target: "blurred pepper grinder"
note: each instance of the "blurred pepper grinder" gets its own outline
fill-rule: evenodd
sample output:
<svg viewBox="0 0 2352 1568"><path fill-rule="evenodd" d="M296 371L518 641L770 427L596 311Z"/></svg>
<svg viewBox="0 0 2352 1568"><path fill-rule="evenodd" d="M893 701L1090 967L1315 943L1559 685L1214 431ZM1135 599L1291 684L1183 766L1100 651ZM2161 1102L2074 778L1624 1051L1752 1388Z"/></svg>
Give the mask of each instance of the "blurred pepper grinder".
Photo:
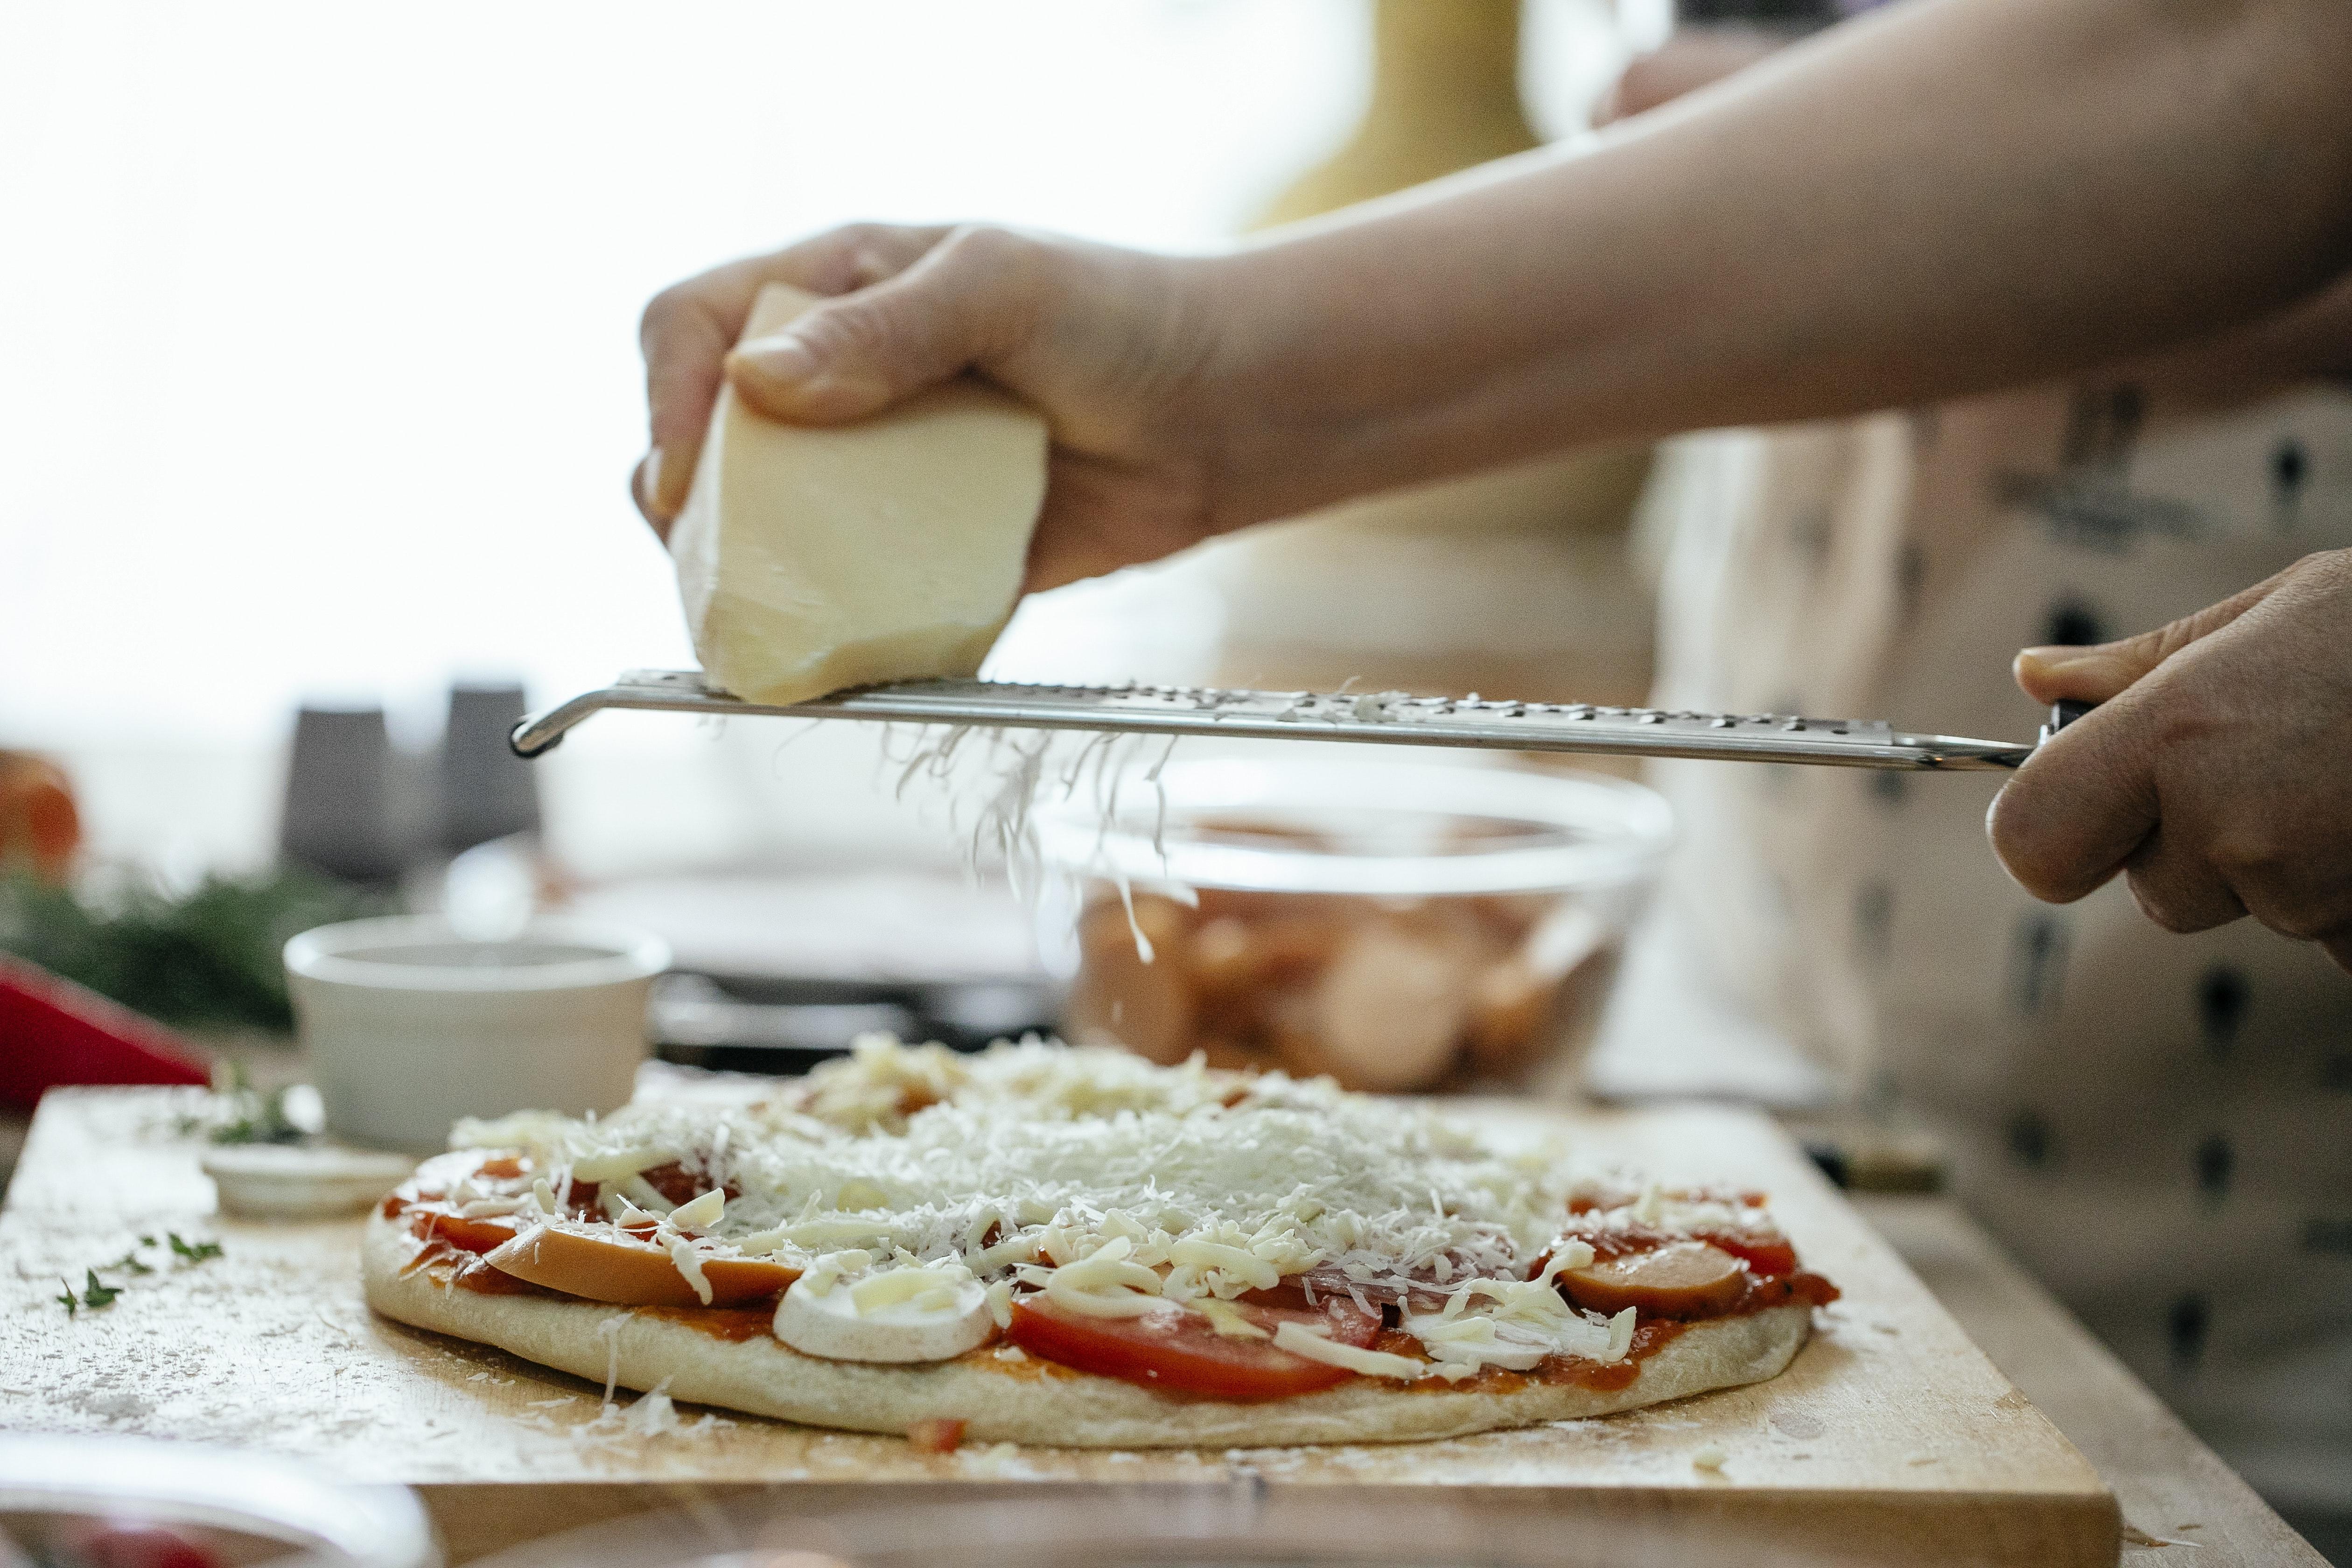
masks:
<svg viewBox="0 0 2352 1568"><path fill-rule="evenodd" d="M525 709L524 689L511 682L457 683L450 691L446 725L436 757L394 749L381 705L305 704L297 716L281 826L281 850L287 858L353 883L389 888L420 868L434 871L441 860L488 842L536 833L541 821L535 773L508 749L507 735Z"/></svg>
<svg viewBox="0 0 2352 1568"><path fill-rule="evenodd" d="M1647 447L1589 451L1365 500L1244 533L1202 552L1198 569L1214 583L1227 612L1217 679L1231 685L1329 689L1352 678L1360 687L1537 699L1639 702L1649 686L1653 592L1627 550L1629 522L1649 465ZM1375 58L1370 103L1349 143L1277 197L1256 226L1272 226L1379 196L1540 144L1521 101L1519 0L1377 0L1373 12Z"/></svg>
<svg viewBox="0 0 2352 1568"><path fill-rule="evenodd" d="M415 815L412 790L402 787L409 773L394 757L383 708L375 704L306 703L297 714L280 826L280 851L287 860L358 885L385 887L395 883L409 859L412 837L406 822Z"/></svg>
<svg viewBox="0 0 2352 1568"><path fill-rule="evenodd" d="M441 759L442 847L455 854L491 840L522 833L536 833L541 824L536 773L531 764L516 756L507 742L526 710L523 686L510 682L458 682L451 689Z"/></svg>

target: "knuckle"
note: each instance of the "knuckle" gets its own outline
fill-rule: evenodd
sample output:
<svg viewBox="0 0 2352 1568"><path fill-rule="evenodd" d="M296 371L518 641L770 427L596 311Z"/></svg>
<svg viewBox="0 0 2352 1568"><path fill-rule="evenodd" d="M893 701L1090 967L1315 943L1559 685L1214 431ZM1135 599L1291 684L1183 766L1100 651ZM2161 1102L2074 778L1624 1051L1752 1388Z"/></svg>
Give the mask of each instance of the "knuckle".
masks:
<svg viewBox="0 0 2352 1568"><path fill-rule="evenodd" d="M641 313L639 331L641 342L649 345L665 334L689 309L691 284L681 283L666 289L653 296Z"/></svg>
<svg viewBox="0 0 2352 1568"><path fill-rule="evenodd" d="M2170 623L2131 641L2145 647L2147 664L2152 668L2199 641L2205 633L2201 625L2192 617Z"/></svg>
<svg viewBox="0 0 2352 1568"><path fill-rule="evenodd" d="M894 275L906 265L903 230L877 222L848 225L828 236L828 249L835 260L835 279L839 286L833 291L845 292L867 288Z"/></svg>
<svg viewBox="0 0 2352 1568"><path fill-rule="evenodd" d="M822 363L850 366L895 363L905 345L906 332L899 311L875 299L850 299L812 311L796 324L796 333Z"/></svg>
<svg viewBox="0 0 2352 1568"><path fill-rule="evenodd" d="M2203 917L2200 913L2146 873L2136 870L2129 874L2128 883L2135 902L2145 917L2163 930L2175 934L2188 934L2207 929L2219 922Z"/></svg>
<svg viewBox="0 0 2352 1568"><path fill-rule="evenodd" d="M2176 792L2195 777L2166 764L2168 760L2197 757L2232 720L2232 704L2218 699L2206 679L2177 667L2152 674L2146 682L2146 693L2130 716L2140 733L2136 746L2147 767Z"/></svg>
<svg viewBox="0 0 2352 1568"><path fill-rule="evenodd" d="M851 247L845 260L845 274L842 279L845 292L868 288L893 276L898 268L896 258L877 245L861 243Z"/></svg>
<svg viewBox="0 0 2352 1568"><path fill-rule="evenodd" d="M966 222L955 225L950 230L940 247L943 257L953 258L966 265L984 264L1002 258L1004 242L1010 237L1006 231L993 225Z"/></svg>
<svg viewBox="0 0 2352 1568"><path fill-rule="evenodd" d="M2294 866L2295 856L2263 823L2247 823L2217 836L2202 848L2203 858L2234 885L2275 883Z"/></svg>
<svg viewBox="0 0 2352 1568"><path fill-rule="evenodd" d="M2278 587L2292 587L2305 594L2325 595L2342 592L2352 584L2352 548L2306 553L2270 581Z"/></svg>
<svg viewBox="0 0 2352 1568"><path fill-rule="evenodd" d="M2338 878L2317 873L2310 866L2280 866L2256 876L2234 879L2248 908L2266 926L2284 936L2303 941L2318 941L2343 934L2352 921L2352 893Z"/></svg>
<svg viewBox="0 0 2352 1568"><path fill-rule="evenodd" d="M940 247L941 267L962 279L994 282L1017 279L1026 273L1033 247L1031 242L1013 230L995 226L965 224L951 230Z"/></svg>
<svg viewBox="0 0 2352 1568"><path fill-rule="evenodd" d="M2263 924L2282 935L2299 941L2315 941L2338 933L2344 926L2343 911L2337 909L2303 904L2283 909L2272 908L2262 916Z"/></svg>

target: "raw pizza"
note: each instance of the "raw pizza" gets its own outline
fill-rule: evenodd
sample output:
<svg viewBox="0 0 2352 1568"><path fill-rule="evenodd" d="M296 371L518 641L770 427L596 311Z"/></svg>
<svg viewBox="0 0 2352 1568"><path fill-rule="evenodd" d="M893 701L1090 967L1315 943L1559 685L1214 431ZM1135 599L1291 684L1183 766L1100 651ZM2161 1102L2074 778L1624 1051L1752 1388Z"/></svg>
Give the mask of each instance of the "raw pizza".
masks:
<svg viewBox="0 0 2352 1568"><path fill-rule="evenodd" d="M1432 1109L1283 1077L1154 1065L1115 1051L1024 1042L970 1057L877 1038L754 1104L646 1101L597 1121L530 1114L458 1126L453 1152L431 1160L371 1218L363 1246L366 1294L377 1311L598 1381L830 1428L1087 1447L1242 1446L1424 1439L1612 1413L1777 1375L1806 1341L1812 1310L1836 1292L1799 1263L1756 1194L1684 1192L1572 1173L1559 1152L1503 1148Z"/></svg>

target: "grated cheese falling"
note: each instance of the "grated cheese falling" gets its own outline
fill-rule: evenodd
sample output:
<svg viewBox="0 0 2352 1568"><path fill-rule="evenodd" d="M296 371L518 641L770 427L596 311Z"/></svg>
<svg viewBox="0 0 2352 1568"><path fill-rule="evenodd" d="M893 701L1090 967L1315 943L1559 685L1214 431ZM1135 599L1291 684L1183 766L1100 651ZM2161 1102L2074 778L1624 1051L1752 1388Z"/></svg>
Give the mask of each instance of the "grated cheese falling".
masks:
<svg viewBox="0 0 2352 1568"><path fill-rule="evenodd" d="M901 800L918 782L940 786L949 796L949 821L960 830L962 801L978 798L968 839L970 859L976 869L994 860L1016 875L1036 864L1033 808L1051 792L1066 803L1078 798L1083 788L1108 832L1125 780L1138 774L1156 789L1174 741L1170 739L1148 770L1137 767L1152 743L1152 737L1096 731L1074 741L1063 732L955 725L915 726L911 743L899 750L904 726L885 727L884 762L898 772L893 792ZM982 775L977 790L959 782L960 763Z"/></svg>
<svg viewBox="0 0 2352 1568"><path fill-rule="evenodd" d="M1103 875L1118 888L1141 962L1153 962L1152 945L1136 920L1129 878L1101 853L1118 822L1120 795L1129 779L1138 780L1155 793L1152 846L1164 861L1168 800L1162 774L1181 737L1168 736L1148 765L1141 765L1158 738L1139 733L1091 732L1074 742L1062 732L951 725L917 726L912 744L901 755L895 751L900 725L884 727L883 761L898 771L893 794L900 800L918 781L937 786L947 796L950 828L966 838L967 865L976 874L992 865L1001 868L1016 897L1033 898L1042 886L1045 869L1034 818L1037 805L1055 791L1065 804L1085 795L1097 820L1095 856L1080 872ZM961 834L959 809L966 799L979 800L969 836ZM966 759L981 777L976 788L957 782L959 758Z"/></svg>

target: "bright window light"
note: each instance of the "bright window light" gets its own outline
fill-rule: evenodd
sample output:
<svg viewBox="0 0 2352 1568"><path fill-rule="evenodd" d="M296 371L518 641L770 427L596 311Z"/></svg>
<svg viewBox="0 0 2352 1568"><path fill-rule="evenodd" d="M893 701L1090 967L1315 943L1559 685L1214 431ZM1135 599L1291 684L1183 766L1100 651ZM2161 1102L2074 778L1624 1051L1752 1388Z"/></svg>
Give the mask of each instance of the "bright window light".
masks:
<svg viewBox="0 0 2352 1568"><path fill-rule="evenodd" d="M644 444L635 315L651 291L707 265L849 219L983 216L1160 247L1213 243L1344 134L1365 90L1365 13L1349 0L904 0L365 5L79 0L0 8L0 425L10 454L0 533L0 736L42 743L125 731L239 742L277 737L301 696L331 691L424 709L454 671L520 673L541 695L603 683L623 666L690 661L666 562L625 500L625 476Z"/></svg>

